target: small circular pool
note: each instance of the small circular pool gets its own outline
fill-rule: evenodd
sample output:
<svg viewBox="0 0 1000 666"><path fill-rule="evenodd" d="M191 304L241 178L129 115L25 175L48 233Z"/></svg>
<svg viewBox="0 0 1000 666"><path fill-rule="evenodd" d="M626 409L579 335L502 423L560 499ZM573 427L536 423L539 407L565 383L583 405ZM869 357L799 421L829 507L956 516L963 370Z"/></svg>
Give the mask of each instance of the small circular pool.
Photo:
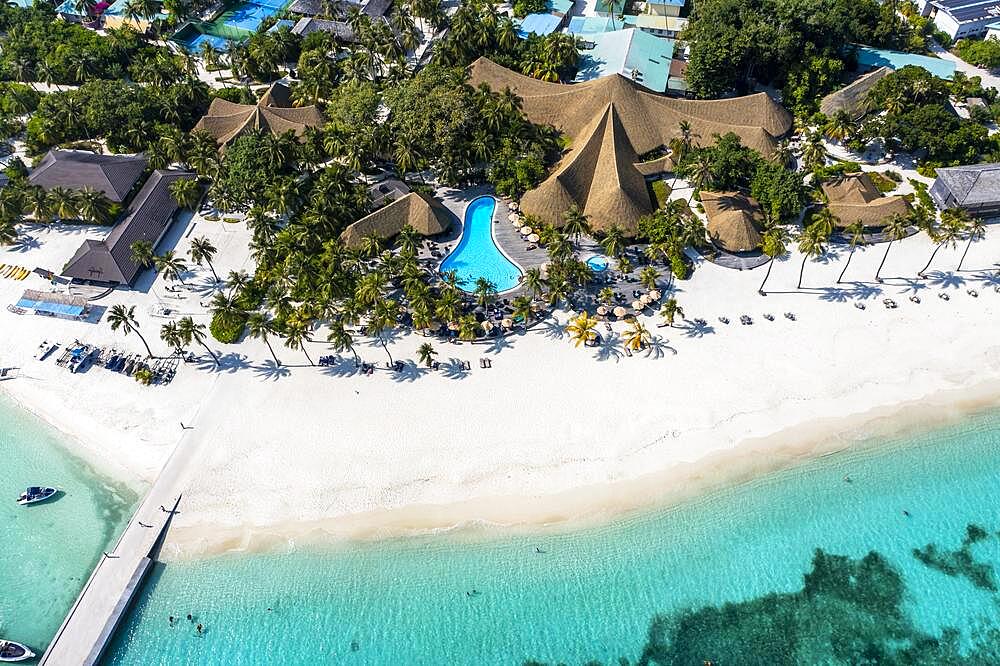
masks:
<svg viewBox="0 0 1000 666"><path fill-rule="evenodd" d="M609 261L608 257L601 255L593 255L587 259L585 263L596 273L605 272L609 266Z"/></svg>

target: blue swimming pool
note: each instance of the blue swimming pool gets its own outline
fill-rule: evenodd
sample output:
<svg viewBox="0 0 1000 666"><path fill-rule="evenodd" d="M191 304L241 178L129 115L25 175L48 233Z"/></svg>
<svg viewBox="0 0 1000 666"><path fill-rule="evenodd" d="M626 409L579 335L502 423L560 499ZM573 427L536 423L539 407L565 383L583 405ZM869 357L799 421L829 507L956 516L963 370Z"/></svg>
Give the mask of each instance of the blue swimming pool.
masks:
<svg viewBox="0 0 1000 666"><path fill-rule="evenodd" d="M189 40L181 44L189 53L200 53L202 48L202 43L207 42L211 44L216 51L227 51L231 45L230 41L220 36L202 33Z"/></svg>
<svg viewBox="0 0 1000 666"><path fill-rule="evenodd" d="M478 278L484 278L493 283L499 293L517 287L522 271L500 251L495 242L492 229L496 200L491 196L483 196L472 201L466 209L462 237L454 251L445 258L440 267L441 272L455 271L460 281L460 286L464 291L473 292Z"/></svg>
<svg viewBox="0 0 1000 666"><path fill-rule="evenodd" d="M223 15L220 19L224 25L249 32L255 32L264 20L280 12L288 0L253 0Z"/></svg>
<svg viewBox="0 0 1000 666"><path fill-rule="evenodd" d="M604 272L609 268L609 259L602 255L593 255L586 260L586 264L596 273Z"/></svg>

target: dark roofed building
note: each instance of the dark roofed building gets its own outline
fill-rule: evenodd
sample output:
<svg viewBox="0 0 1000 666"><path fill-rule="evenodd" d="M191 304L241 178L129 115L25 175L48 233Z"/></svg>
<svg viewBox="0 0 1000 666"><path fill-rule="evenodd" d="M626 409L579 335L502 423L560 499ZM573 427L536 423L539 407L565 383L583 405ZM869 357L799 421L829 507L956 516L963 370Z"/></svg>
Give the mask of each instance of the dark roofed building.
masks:
<svg viewBox="0 0 1000 666"><path fill-rule="evenodd" d="M147 159L141 155L102 155L86 151L51 149L28 177L31 184L47 190L57 187L62 187L77 190L88 188L101 192L112 201L118 203L122 202L147 168Z"/></svg>
<svg viewBox="0 0 1000 666"><path fill-rule="evenodd" d="M388 178L373 185L368 188L368 194L371 201L373 209L378 209L392 202L400 199L410 192L410 188L401 180L397 178Z"/></svg>
<svg viewBox="0 0 1000 666"><path fill-rule="evenodd" d="M62 271L62 276L74 279L109 284L131 284L142 270L132 259L132 244L139 241L148 241L155 246L167 231L179 207L168 187L176 180L197 178L195 173L176 170L155 170L129 206L126 216L103 241L89 239L84 242Z"/></svg>
<svg viewBox="0 0 1000 666"><path fill-rule="evenodd" d="M974 215L982 217L993 217L1000 216L1000 163L992 163L952 167L936 168L937 177L929 192L938 207L944 209L959 207Z"/></svg>
<svg viewBox="0 0 1000 666"><path fill-rule="evenodd" d="M329 20L310 17L305 17L298 20L291 29L291 33L304 37L314 32L324 32L331 33L337 41L344 43L352 43L357 41L356 36L350 26L346 22Z"/></svg>
<svg viewBox="0 0 1000 666"><path fill-rule="evenodd" d="M392 0L344 0L337 5L335 18L345 18L349 7L354 6L359 7L363 13L372 18L378 18L384 16L392 4ZM287 11L301 15L315 17L323 14L325 9L323 0L296 0L287 7Z"/></svg>

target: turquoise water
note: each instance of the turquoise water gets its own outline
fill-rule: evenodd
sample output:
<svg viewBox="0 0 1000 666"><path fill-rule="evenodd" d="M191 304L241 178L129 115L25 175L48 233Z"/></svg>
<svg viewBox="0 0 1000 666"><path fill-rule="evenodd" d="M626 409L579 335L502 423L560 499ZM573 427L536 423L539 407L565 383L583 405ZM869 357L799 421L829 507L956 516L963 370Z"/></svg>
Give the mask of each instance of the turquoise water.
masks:
<svg viewBox="0 0 1000 666"><path fill-rule="evenodd" d="M455 271L460 281L460 287L467 292L473 292L480 277L489 280L499 292L507 291L517 286L522 272L498 248L493 238L492 221L497 200L490 196L484 196L476 199L469 204L466 210L462 237L457 247L443 262L440 268L442 272Z"/></svg>
<svg viewBox="0 0 1000 666"><path fill-rule="evenodd" d="M803 664L851 663L850 656L883 654L910 645L926 658L905 663L957 663L944 649L972 651L972 627L1000 627L993 566L1000 565L1000 519L997 496L1000 485L1000 412L971 417L959 426L831 456L666 510L630 517L598 529L496 539L468 533L339 546L329 550L221 557L160 567L109 656L109 664L521 664L533 659L545 663L636 663L642 653L658 664ZM170 628L166 618L190 613L206 628L202 637L185 620ZM950 626L960 631L952 642L933 643ZM812 565L816 548L848 559L821 557ZM998 663L994 656L968 663ZM723 613L714 606L733 601ZM966 531L970 522L985 531Z"/></svg>
<svg viewBox="0 0 1000 666"><path fill-rule="evenodd" d="M586 264L595 272L599 273L608 269L609 261L607 257L600 255L593 255L586 260Z"/></svg>
<svg viewBox="0 0 1000 666"><path fill-rule="evenodd" d="M3 462L3 472L0 476L0 524L3 536L0 551L0 636L26 643L40 652L51 639L103 550L117 538L137 500L135 493L98 476L84 463L68 454L60 443L58 434L8 402L0 399L0 458ZM16 496L30 485L51 485L66 491L63 496L48 503L26 507L15 505Z"/></svg>

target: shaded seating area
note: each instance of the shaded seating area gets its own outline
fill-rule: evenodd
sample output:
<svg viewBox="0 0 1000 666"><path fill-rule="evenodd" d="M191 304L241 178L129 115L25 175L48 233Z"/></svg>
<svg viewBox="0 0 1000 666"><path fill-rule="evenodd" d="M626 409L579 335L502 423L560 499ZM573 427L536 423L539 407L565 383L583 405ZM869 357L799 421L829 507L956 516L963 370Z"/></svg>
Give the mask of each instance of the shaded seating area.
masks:
<svg viewBox="0 0 1000 666"><path fill-rule="evenodd" d="M202 130L214 137L223 149L228 144L247 131L267 131L275 135L280 135L290 131L297 137L301 138L307 128L320 126L323 122L322 113L314 106L292 108L289 88L280 82L274 82L255 105L238 104L219 98L214 98L206 114L195 125L194 130Z"/></svg>
<svg viewBox="0 0 1000 666"><path fill-rule="evenodd" d="M901 196L883 196L874 184L870 176L865 173L855 173L822 184L822 189L827 199L830 211L839 227L847 227L859 222L867 228L884 227L893 216L906 216L912 211L909 202Z"/></svg>
<svg viewBox="0 0 1000 666"><path fill-rule="evenodd" d="M104 155L86 151L74 150L52 149L43 158L29 176L29 182L33 185L48 190L58 187L80 190L87 188L103 193L111 202L122 203L148 167L144 155Z"/></svg>
<svg viewBox="0 0 1000 666"><path fill-rule="evenodd" d="M699 194L708 220L706 227L709 237L718 248L726 252L735 253L753 252L760 248L762 241L760 229L764 216L759 205L754 199L737 192L709 192L703 191Z"/></svg>
<svg viewBox="0 0 1000 666"><path fill-rule="evenodd" d="M521 99L523 111L533 123L551 125L571 138L573 148L538 189L528 192L521 200L522 211L539 216L544 222L558 226L565 224L562 216L570 202L576 203L590 219L592 227L600 232L615 224L630 236L635 234L639 217L652 212L652 203L644 183L644 174L663 168L667 161L637 167L638 157L669 145L671 140L680 136L680 121L689 122L696 144L711 144L714 134L737 133L743 144L767 155L772 154L779 138L791 130L791 115L764 93L722 100L691 100L666 97L648 92L639 84L619 74L571 85L541 81L514 72L484 57L472 63L468 82L474 86L485 84L495 91L512 90Z"/></svg>
<svg viewBox="0 0 1000 666"><path fill-rule="evenodd" d="M29 310L38 315L56 317L65 319L82 320L89 316L91 308L87 300L81 297L51 292L43 292L29 289L25 291L14 307L27 311Z"/></svg>
<svg viewBox="0 0 1000 666"><path fill-rule="evenodd" d="M439 201L416 192L411 192L350 225L343 231L340 237L342 242L349 247L355 249L360 247L364 238L374 234L383 240L387 240L397 235L407 224L423 236L432 236L446 232L451 224L451 214Z"/></svg>
<svg viewBox="0 0 1000 666"><path fill-rule="evenodd" d="M131 285L143 268L133 261L131 247L135 242L148 241L155 247L169 228L179 207L170 190L170 184L176 180L197 178L195 173L176 170L155 170L129 206L127 214L104 240L86 239L66 265L61 274L65 277L88 282L117 285Z"/></svg>

